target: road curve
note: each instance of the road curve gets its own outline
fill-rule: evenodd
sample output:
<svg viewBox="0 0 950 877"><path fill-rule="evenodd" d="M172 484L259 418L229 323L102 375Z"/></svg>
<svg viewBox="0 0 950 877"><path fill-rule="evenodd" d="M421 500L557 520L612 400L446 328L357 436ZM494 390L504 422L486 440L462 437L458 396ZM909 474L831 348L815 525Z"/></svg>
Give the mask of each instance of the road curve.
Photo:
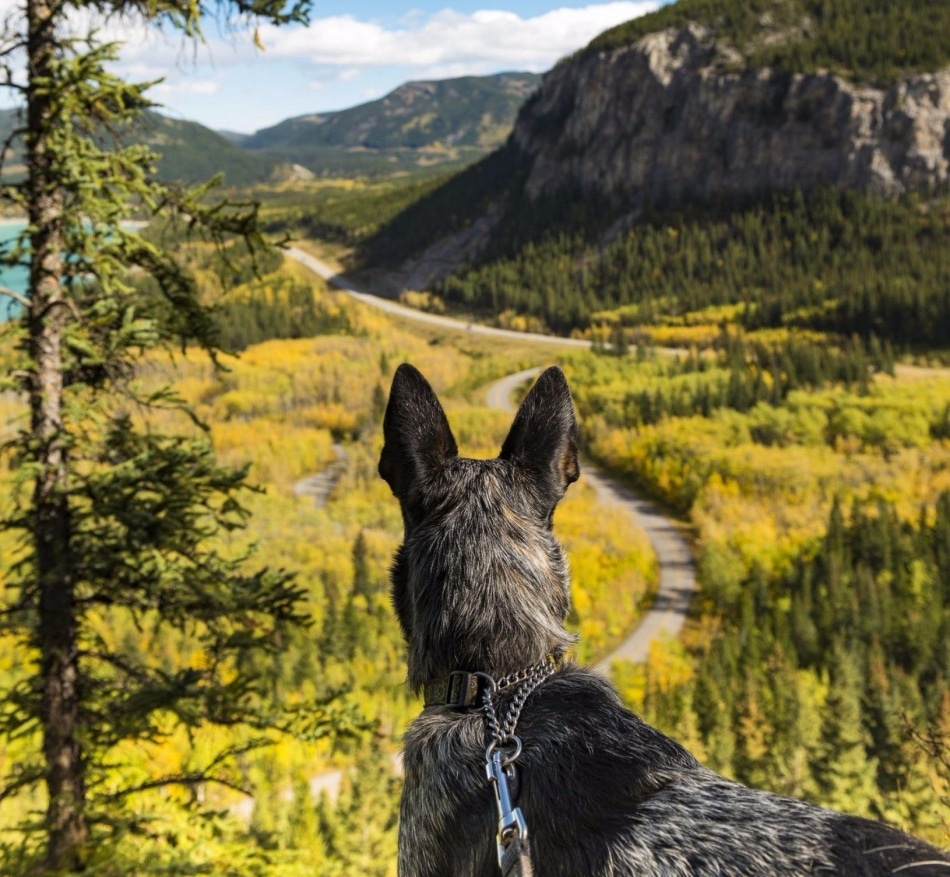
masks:
<svg viewBox="0 0 950 877"><path fill-rule="evenodd" d="M612 652L596 664L596 669L608 674L613 663L619 659L642 663L647 658L651 642L656 639L677 636L683 627L691 600L697 588L695 566L689 544L674 524L652 504L606 476L585 460L582 465L582 473L595 490L599 500L608 510L618 509L632 516L636 524L645 531L658 559L660 567L660 581L657 595L652 606L643 617L635 630ZM488 406L512 413L516 410L511 401L512 394L518 386L538 375L544 369L532 368L505 377L490 386L487 393Z"/></svg>
<svg viewBox="0 0 950 877"><path fill-rule="evenodd" d="M316 507L321 508L325 506L333 489L341 478L344 470L347 456L346 451L342 444L334 441L332 448L335 456L335 460L319 472L300 479L292 485L292 491L295 497L306 496L311 497Z"/></svg>
<svg viewBox="0 0 950 877"><path fill-rule="evenodd" d="M660 569L659 589L653 605L636 628L616 649L597 664L597 669L607 673L615 660L646 661L651 641L658 638L678 636L685 621L691 600L697 588L694 563L689 545L672 521L667 518L652 504L602 474L596 467L585 461L582 472L594 488L601 503L608 507L619 507L631 516L645 532L658 558ZM592 345L589 341L513 331L466 323L447 317L425 313L359 290L342 275L324 262L296 247L286 249L288 255L358 301L397 316L444 328L518 341L587 348ZM490 407L514 413L511 395L517 386L536 376L543 369L535 368L509 375L489 386L487 400Z"/></svg>
<svg viewBox="0 0 950 877"><path fill-rule="evenodd" d="M357 289L347 278L322 261L298 248L290 247L285 250L286 254L324 279L331 285L347 293L356 300L390 314L430 325L457 331L464 331L474 335L480 335L532 343L543 343L582 348L591 348L591 342L583 339L576 339L507 330L463 321L417 310Z"/></svg>

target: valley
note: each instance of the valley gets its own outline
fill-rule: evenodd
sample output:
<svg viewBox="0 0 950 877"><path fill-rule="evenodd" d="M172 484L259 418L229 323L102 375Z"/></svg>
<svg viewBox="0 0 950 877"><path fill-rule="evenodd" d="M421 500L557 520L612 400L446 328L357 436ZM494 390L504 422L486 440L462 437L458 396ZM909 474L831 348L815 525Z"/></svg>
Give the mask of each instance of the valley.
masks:
<svg viewBox="0 0 950 877"><path fill-rule="evenodd" d="M222 169L231 202L212 208L212 192L165 204L100 196L103 229L116 215L152 216L118 254L105 233L89 246L87 212L75 214L63 299L46 309L62 314L68 507L80 524L70 545L85 560L74 591L82 626L75 650L95 692L88 873L394 877L400 777L395 765L421 698L406 687L405 645L390 600L389 570L404 531L398 503L378 474L383 415L396 368L415 364L442 400L462 455L487 458L498 453L519 397L544 366L558 364L567 376L577 412L582 472L552 519L572 568L572 657L613 680L625 704L729 779L890 823L944 847L950 846L950 44L945 4L895 6L885 0L682 0L608 31L542 76L519 73L408 82L380 100L332 113L301 115L253 135L221 135L149 115L142 142L165 152L156 173L186 184ZM0 872L42 873L42 814L46 805L41 720L16 717L40 700L31 544L31 367L38 346L28 340L36 323L12 317L0 324ZM238 614L206 608L225 605L230 594L208 570L246 569L225 580L251 600ZM288 582L285 608L294 610L271 624L261 602ZM223 602L204 605L195 597L204 576ZM224 223L204 233L196 218L206 209ZM182 522L191 542L160 542ZM173 491L196 484L196 509ZM0 130L12 135L13 111L0 111Z"/></svg>

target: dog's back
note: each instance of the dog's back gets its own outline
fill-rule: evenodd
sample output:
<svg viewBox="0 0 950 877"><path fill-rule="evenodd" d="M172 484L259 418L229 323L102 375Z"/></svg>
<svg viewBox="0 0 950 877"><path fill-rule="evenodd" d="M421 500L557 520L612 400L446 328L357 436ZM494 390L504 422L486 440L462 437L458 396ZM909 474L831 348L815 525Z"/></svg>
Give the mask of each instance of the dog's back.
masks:
<svg viewBox="0 0 950 877"><path fill-rule="evenodd" d="M524 704L512 733L523 744L509 783L527 822L536 877L736 875L888 875L950 877L950 855L892 828L735 784L702 767L687 751L624 708L611 685L596 673L567 664L529 690L516 685L489 699L501 717ZM398 370L386 414L380 471L401 503L407 533L393 567L393 599L409 648L409 683L415 689L440 690L454 670L500 678L532 678L526 669L559 660L572 639L563 626L569 604L568 568L550 527L554 508L578 472L573 408L566 382L558 369L545 371L521 407L498 459L481 461L460 458L443 410L425 379L409 365ZM481 710L442 706L427 707L405 737L405 779L400 828L400 874L405 877L497 877L499 869L495 840L499 804L486 777L486 718Z"/></svg>

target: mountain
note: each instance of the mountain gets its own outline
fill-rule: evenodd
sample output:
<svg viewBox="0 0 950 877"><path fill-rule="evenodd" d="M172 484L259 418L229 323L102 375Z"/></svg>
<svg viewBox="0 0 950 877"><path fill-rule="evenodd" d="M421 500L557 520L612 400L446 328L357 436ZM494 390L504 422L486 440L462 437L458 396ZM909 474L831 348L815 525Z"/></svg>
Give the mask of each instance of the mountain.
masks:
<svg viewBox="0 0 950 877"><path fill-rule="evenodd" d="M145 142L161 155L158 165L158 175L162 180L189 183L201 183L222 172L227 185L243 186L266 181L289 173L289 169L273 156L248 152L231 143L223 136L196 122L169 118L155 112L148 112L122 136L126 142ZM15 139L6 160L4 172L14 177L25 170L22 161L22 143ZM5 142L18 125L18 110L0 110L0 142Z"/></svg>
<svg viewBox="0 0 950 877"><path fill-rule="evenodd" d="M540 82L540 76L529 73L504 73L492 76L405 83L383 98L342 111L300 116L259 131L239 142L245 149L300 164L317 173L341 173L375 169L397 169L472 160L501 145L509 134L518 110Z"/></svg>
<svg viewBox="0 0 950 877"><path fill-rule="evenodd" d="M215 132L229 142L238 145L243 144L251 135L245 133L227 130L219 129Z"/></svg>
<svg viewBox="0 0 950 877"><path fill-rule="evenodd" d="M218 173L223 173L226 185L240 186L268 181L280 173L279 160L271 156L247 152L216 132L196 122L174 119L150 111L144 116L140 125L130 136L146 143L162 155L159 165L159 176L165 179L193 183L205 181Z"/></svg>
<svg viewBox="0 0 950 877"><path fill-rule="evenodd" d="M405 266L404 283L415 290L456 271L460 265L515 257L521 245L579 221L598 224L607 242L636 224L645 212L702 203L732 210L777 192L808 191L829 187L896 197L908 191L941 188L950 184L950 69L950 4L943 0L896 4L888 0L684 0L607 32L550 72L519 114L509 143L406 211L363 248L367 263L390 263L402 252L417 257Z"/></svg>
<svg viewBox="0 0 950 877"><path fill-rule="evenodd" d="M521 116L513 136L529 169L525 189L532 199L570 185L586 195L602 197L618 205L669 204L713 196L746 197L765 190L811 189L823 184L896 195L910 188L942 185L950 179L950 71L908 74L889 86L875 86L826 72L793 72L776 67L744 67L734 47L719 41L711 27L693 23L652 33L629 47L584 55L573 64L551 72L539 96Z"/></svg>

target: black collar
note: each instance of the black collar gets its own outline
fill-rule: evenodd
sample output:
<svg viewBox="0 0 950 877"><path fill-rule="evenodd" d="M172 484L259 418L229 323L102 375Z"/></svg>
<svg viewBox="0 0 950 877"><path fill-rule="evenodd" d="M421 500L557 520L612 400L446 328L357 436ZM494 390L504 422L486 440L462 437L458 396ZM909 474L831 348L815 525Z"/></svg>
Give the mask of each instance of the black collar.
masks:
<svg viewBox="0 0 950 877"><path fill-rule="evenodd" d="M494 680L488 674L465 671L451 671L446 680L424 686L424 708L437 707L446 707L459 710L482 706L485 691L494 687Z"/></svg>
<svg viewBox="0 0 950 877"><path fill-rule="evenodd" d="M501 677L496 678L487 673L475 671L451 671L446 680L425 685L423 689L424 699L424 708L443 707L459 710L478 709L484 704L486 690L492 693L524 680L534 671L550 662L558 669L562 666L563 655L552 653L539 665Z"/></svg>

